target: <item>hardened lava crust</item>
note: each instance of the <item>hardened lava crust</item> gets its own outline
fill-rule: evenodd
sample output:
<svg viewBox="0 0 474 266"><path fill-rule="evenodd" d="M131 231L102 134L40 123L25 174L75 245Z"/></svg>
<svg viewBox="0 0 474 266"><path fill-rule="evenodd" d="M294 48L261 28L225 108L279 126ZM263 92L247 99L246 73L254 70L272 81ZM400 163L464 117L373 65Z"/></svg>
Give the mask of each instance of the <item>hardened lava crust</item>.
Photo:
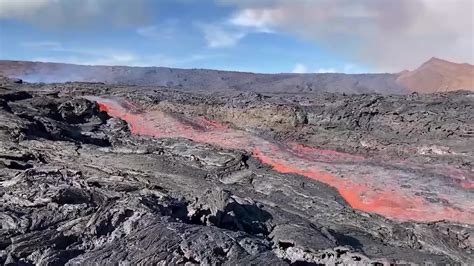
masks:
<svg viewBox="0 0 474 266"><path fill-rule="evenodd" d="M402 263L473 264L474 188L474 93L463 91L433 94L385 95L371 94L351 95L322 93L318 95L262 93L243 91L205 93L176 91L171 88L111 85L92 83L31 84L4 78L0 83L0 263L5 265L176 264L234 265L265 264L337 264Z"/></svg>

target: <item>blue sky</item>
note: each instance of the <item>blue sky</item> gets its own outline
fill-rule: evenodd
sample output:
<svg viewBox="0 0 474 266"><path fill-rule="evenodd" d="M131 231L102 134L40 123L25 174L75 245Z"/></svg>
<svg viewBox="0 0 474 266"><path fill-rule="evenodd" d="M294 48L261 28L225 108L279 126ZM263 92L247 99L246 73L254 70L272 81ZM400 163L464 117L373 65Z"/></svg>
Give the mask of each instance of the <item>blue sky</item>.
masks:
<svg viewBox="0 0 474 266"><path fill-rule="evenodd" d="M102 65L162 66L184 68L205 68L269 73L290 72L343 72L350 73L396 71L416 66L432 56L436 56L454 60L472 62L472 33L455 29L462 25L472 30L472 13L459 14L460 8L473 7L469 0L451 0L460 4L441 8L456 11L459 23L440 32L433 31L436 16L450 16L449 12L434 13L427 8L432 0L399 0L396 7L388 5L373 5L374 1L362 0L355 4L345 0L297 0L293 1L275 0L250 1L246 0L160 0L0 0L0 59L7 59L64 62L68 63ZM459 49L451 44L442 42L435 46L424 44L417 35L438 42L447 36L457 38ZM387 15L393 13L405 23L390 21Z"/></svg>

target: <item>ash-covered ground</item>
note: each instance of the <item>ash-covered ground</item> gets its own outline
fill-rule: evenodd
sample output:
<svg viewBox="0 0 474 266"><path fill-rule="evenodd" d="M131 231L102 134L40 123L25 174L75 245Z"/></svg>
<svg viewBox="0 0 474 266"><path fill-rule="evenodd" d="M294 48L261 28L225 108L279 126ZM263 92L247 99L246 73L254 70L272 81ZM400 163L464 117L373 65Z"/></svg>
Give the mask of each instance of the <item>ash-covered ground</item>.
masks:
<svg viewBox="0 0 474 266"><path fill-rule="evenodd" d="M375 263L473 263L474 199L473 189L474 133L474 94L467 92L421 95L414 94L399 96L326 94L269 94L226 92L209 94L182 92L160 87L116 86L88 83L42 84L21 84L3 78L0 88L0 263L5 264L220 264L305 264L338 263L362 264Z"/></svg>

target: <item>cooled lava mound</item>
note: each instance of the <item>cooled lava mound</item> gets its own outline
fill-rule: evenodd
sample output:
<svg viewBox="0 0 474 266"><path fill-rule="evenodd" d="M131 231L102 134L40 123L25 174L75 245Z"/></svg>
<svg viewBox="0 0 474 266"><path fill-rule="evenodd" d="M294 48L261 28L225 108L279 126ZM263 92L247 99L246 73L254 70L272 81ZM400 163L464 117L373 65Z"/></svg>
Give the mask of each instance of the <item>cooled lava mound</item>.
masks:
<svg viewBox="0 0 474 266"><path fill-rule="evenodd" d="M423 95L382 96L377 94L348 95L338 94L281 94L229 91L211 94L178 91L170 88L96 84L92 83L30 84L3 78L0 83L0 263L5 264L178 264L333 264L406 263L473 264L474 188L474 94L466 91Z"/></svg>

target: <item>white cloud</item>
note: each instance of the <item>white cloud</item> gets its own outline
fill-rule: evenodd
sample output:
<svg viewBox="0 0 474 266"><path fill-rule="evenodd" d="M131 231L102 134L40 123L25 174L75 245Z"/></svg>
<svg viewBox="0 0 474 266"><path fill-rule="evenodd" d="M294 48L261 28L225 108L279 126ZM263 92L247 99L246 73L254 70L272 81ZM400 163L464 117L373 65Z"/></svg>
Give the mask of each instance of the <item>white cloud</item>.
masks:
<svg viewBox="0 0 474 266"><path fill-rule="evenodd" d="M206 40L209 47L213 48L230 47L235 45L243 38L248 34L242 31L227 28L221 25L216 25L200 23L199 22L198 26L203 32Z"/></svg>
<svg viewBox="0 0 474 266"><path fill-rule="evenodd" d="M36 26L40 26L57 29L66 29L78 27L95 29L112 25L117 26L121 26L142 25L149 17L151 11L147 7L148 0L134 0L133 2L128 0L0 0L0 19L13 19L30 23Z"/></svg>
<svg viewBox="0 0 474 266"><path fill-rule="evenodd" d="M177 31L174 27L166 27L159 25L151 25L153 26L149 26L141 27L136 30L137 34L143 37L149 38L152 39L173 39L176 37Z"/></svg>
<svg viewBox="0 0 474 266"><path fill-rule="evenodd" d="M143 66L140 64L137 65L129 62L118 61L111 58L106 57L102 58L95 58L93 59L76 56L48 56L44 57L37 57L32 59L32 61L47 62L62 63L82 65L100 65L117 66L121 65L126 66L124 65L131 66Z"/></svg>
<svg viewBox="0 0 474 266"><path fill-rule="evenodd" d="M106 54L101 56L89 55L76 55L58 56L54 56L38 57L33 59L33 61L49 62L66 63L84 65L97 65L120 66L152 66L147 62L142 60L144 59L136 55L128 53L116 53L114 54Z"/></svg>
<svg viewBox="0 0 474 266"><path fill-rule="evenodd" d="M62 44L58 42L52 41L36 41L34 42L24 42L20 43L21 46L25 48L32 49L49 50L54 51L58 51L63 49Z"/></svg>
<svg viewBox="0 0 474 266"><path fill-rule="evenodd" d="M280 31L289 33L323 44L344 56L349 56L355 60L359 60L382 71L398 71L404 68L413 68L433 56L461 62L474 62L474 1L470 0L357 0L300 0L296 1L282 0L249 1L245 0L219 0L217 1L236 5L241 10L230 19L236 24L248 26L269 28Z"/></svg>
<svg viewBox="0 0 474 266"><path fill-rule="evenodd" d="M315 71L317 73L335 73L338 71L334 68L320 68Z"/></svg>
<svg viewBox="0 0 474 266"><path fill-rule="evenodd" d="M299 63L295 65L292 71L292 73L307 73L308 71L308 69L306 65Z"/></svg>
<svg viewBox="0 0 474 266"><path fill-rule="evenodd" d="M26 17L34 14L43 8L57 1L55 0L0 0L0 18L9 18Z"/></svg>
<svg viewBox="0 0 474 266"><path fill-rule="evenodd" d="M157 66L170 67L185 67L190 63L207 59L212 58L214 55L201 55L197 54L179 58L172 58L159 54L142 56L137 54L126 52L116 52L114 53L109 53L98 56L99 55L93 55L75 54L63 56L45 56L33 58L32 61L64 63L83 65L95 65L118 66L126 66L149 67Z"/></svg>
<svg viewBox="0 0 474 266"><path fill-rule="evenodd" d="M161 63L161 65L165 66L174 67L189 67L189 64L200 61L207 60L224 56L226 55L221 54L202 54L196 53L198 54L192 54L190 55L177 58L173 57L169 57L162 55L158 58Z"/></svg>
<svg viewBox="0 0 474 266"><path fill-rule="evenodd" d="M156 56L152 56L145 58L131 52L108 49L85 47L68 47L59 42L53 41L33 41L29 42L24 42L20 43L21 46L30 49L35 49L37 53L44 52L60 52L62 56L50 56L34 58L34 61L56 62L76 64L91 65L117 65L140 66L149 66L153 59L156 59Z"/></svg>
<svg viewBox="0 0 474 266"><path fill-rule="evenodd" d="M159 32L159 30L158 26L154 26L147 26L141 27L137 29L137 34L138 34L144 37L153 38L161 37L162 36Z"/></svg>
<svg viewBox="0 0 474 266"><path fill-rule="evenodd" d="M171 19L159 24L140 27L136 30L137 34L147 38L154 39L175 39L183 31L178 29L182 27L178 19Z"/></svg>
<svg viewBox="0 0 474 266"><path fill-rule="evenodd" d="M61 56L40 56L33 59L33 61L55 62L85 65L108 65L115 66L119 65L128 66L159 66L176 67L185 66L190 63L222 56L221 54L193 54L177 58L170 57L162 54L149 54L143 55L127 51L100 48L84 47L79 48L75 47L69 47L59 42L51 41L38 41L34 42L24 42L19 45L29 49L36 49L38 53L42 51L45 52L60 52Z"/></svg>
<svg viewBox="0 0 474 266"><path fill-rule="evenodd" d="M272 22L272 14L267 10L263 10L260 12L256 13L249 9L244 10L240 11L235 14L229 19L229 23L237 26L254 28L258 32L263 32L270 33L274 31L270 29L270 25Z"/></svg>
<svg viewBox="0 0 474 266"><path fill-rule="evenodd" d="M271 18L263 14L258 17L254 17L251 12L247 12L247 10L235 13L233 16L224 21L218 22L212 24L206 23L198 23L196 24L203 32L209 47L217 48L218 47L230 47L235 45L243 38L250 34L263 33L275 33L274 30L269 27L267 19Z"/></svg>

